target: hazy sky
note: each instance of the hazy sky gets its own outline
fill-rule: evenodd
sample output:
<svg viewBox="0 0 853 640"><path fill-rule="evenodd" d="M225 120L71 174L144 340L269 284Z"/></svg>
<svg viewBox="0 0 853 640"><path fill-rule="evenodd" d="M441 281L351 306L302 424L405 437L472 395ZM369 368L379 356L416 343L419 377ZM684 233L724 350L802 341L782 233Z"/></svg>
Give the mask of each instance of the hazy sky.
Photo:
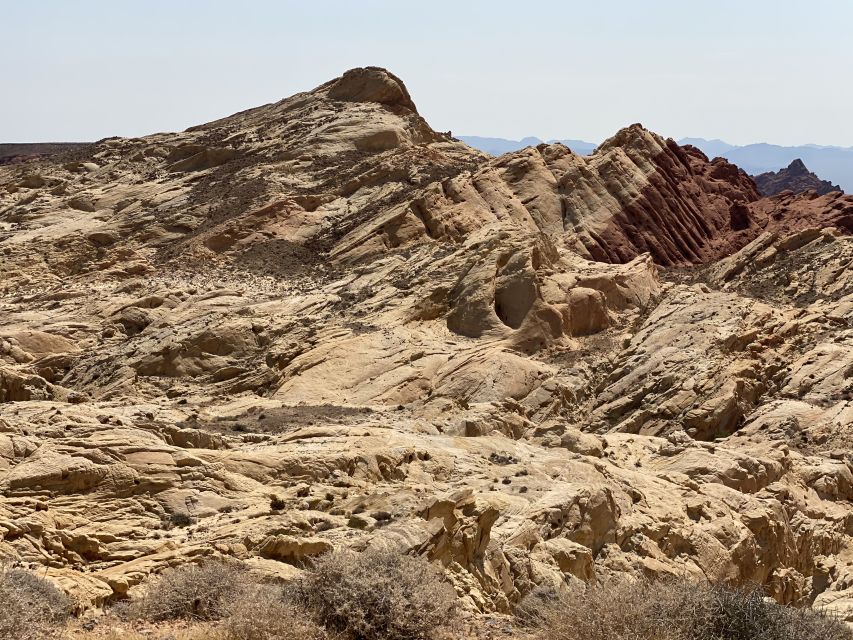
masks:
<svg viewBox="0 0 853 640"><path fill-rule="evenodd" d="M460 134L508 137L577 138L598 141L635 121L668 136L719 137L736 144L765 141L783 144L817 143L853 146L853 3L848 0L716 0L707 3L693 0L479 1L407 1L119 0L0 0L0 141L69 141L177 130L312 88L354 66L383 65L404 79L420 111L435 128Z"/></svg>

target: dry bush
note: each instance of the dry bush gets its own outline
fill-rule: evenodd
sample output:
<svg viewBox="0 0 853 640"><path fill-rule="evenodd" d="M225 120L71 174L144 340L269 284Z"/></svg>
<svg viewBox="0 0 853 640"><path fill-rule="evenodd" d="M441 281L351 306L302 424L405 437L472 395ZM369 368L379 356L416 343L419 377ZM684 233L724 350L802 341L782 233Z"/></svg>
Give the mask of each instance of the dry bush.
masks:
<svg viewBox="0 0 853 640"><path fill-rule="evenodd" d="M728 640L851 640L853 635L844 624L821 610L785 607L766 598L762 590L757 588L747 589L737 589L722 585L707 588L708 596L701 617L692 621L697 640L722 638Z"/></svg>
<svg viewBox="0 0 853 640"><path fill-rule="evenodd" d="M259 584L245 587L230 608L228 619L222 624L225 640L325 640L327 636L323 628L316 624L307 613L292 602L279 586Z"/></svg>
<svg viewBox="0 0 853 640"><path fill-rule="evenodd" d="M59 629L71 614L72 606L70 599L49 582L28 571L0 566L0 640L18 640L24 638L39 640L58 636Z"/></svg>
<svg viewBox="0 0 853 640"><path fill-rule="evenodd" d="M853 636L845 625L823 612L811 609L796 609L783 606L768 599L757 589L738 589L723 585L713 586L685 580L669 580L658 582L641 581L633 583L597 584L560 597L544 592L534 592L520 604L518 612L522 620L538 628L537 639L546 640L853 640Z"/></svg>
<svg viewBox="0 0 853 640"><path fill-rule="evenodd" d="M313 570L306 572L294 589L294 597L306 609L330 632L338 633L351 640L422 640L436 637L441 632L454 625L456 618L456 596L451 586L445 582L442 572L422 558L409 557L389 550L369 550L359 553L346 550L333 552L319 559Z"/></svg>
<svg viewBox="0 0 853 640"><path fill-rule="evenodd" d="M180 619L199 620L218 620L226 617L236 594L246 586L248 573L242 564L217 560L209 560L200 565L190 564L165 571L161 576L150 583L144 596L138 601L128 607L126 613L128 617L153 621L163 621Z"/></svg>
<svg viewBox="0 0 853 640"><path fill-rule="evenodd" d="M622 583L589 585L586 590L578 589L567 595L558 596L547 591L536 591L522 601L518 612L524 621L539 629L536 638L557 640L682 640L674 628L661 621L661 612L679 608L670 603L676 594L666 584L656 585L646 582L640 582L635 584Z"/></svg>
<svg viewBox="0 0 853 640"><path fill-rule="evenodd" d="M67 638L75 640L151 640L155 637L159 640L229 640L223 631L205 623L194 624L190 627L180 626L181 627L158 626L157 636L152 636L150 629L139 631L127 629L126 624L105 627L106 622L100 624L92 630L75 630L74 635L68 635Z"/></svg>
<svg viewBox="0 0 853 640"><path fill-rule="evenodd" d="M242 563L210 560L200 565L186 565L167 571L151 582L144 596L137 602L128 604L124 616L148 622L162 622L174 620L221 621L217 626L200 630L198 637L211 638L218 640L325 640L326 636L323 628L313 622L311 615L300 609L281 587L256 582Z"/></svg>

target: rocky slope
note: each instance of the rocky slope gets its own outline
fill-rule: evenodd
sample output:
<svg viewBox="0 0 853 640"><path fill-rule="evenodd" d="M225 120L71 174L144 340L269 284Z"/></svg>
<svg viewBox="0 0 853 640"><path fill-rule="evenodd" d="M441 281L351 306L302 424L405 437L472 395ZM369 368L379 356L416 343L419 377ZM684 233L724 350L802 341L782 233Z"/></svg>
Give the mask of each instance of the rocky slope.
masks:
<svg viewBox="0 0 853 640"><path fill-rule="evenodd" d="M83 143L0 143L0 165L16 164L26 162L53 155L60 154L82 149L88 145Z"/></svg>
<svg viewBox="0 0 853 640"><path fill-rule="evenodd" d="M400 79L380 68L355 69L311 91L180 133L101 141L85 155L0 168L0 553L49 576L76 596L82 609L133 596L154 571L214 554L240 557L260 572L287 579L318 554L337 546L389 545L439 561L468 609L504 613L537 585L560 585L597 578L677 574L763 584L780 602L828 604L853 617L853 460L850 456L853 378L853 198L839 194L760 197L752 180L735 167L631 125L584 158L555 143L491 158L427 126Z"/></svg>
<svg viewBox="0 0 853 640"><path fill-rule="evenodd" d="M790 191L797 193L813 190L819 195L826 195L830 193L843 191L840 187L826 180L822 180L805 166L802 160L796 159L787 167L775 172L767 172L753 177L760 193L765 196L771 196L779 194L784 191Z"/></svg>

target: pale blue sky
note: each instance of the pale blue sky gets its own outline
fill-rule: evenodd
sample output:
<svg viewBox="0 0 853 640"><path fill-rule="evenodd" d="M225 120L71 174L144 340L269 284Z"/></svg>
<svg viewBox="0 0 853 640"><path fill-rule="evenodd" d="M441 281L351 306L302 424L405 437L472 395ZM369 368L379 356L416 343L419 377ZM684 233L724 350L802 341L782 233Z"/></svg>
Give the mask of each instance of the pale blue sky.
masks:
<svg viewBox="0 0 853 640"><path fill-rule="evenodd" d="M782 144L814 143L853 146L853 3L848 0L715 0L701 3L690 0L484 1L351 1L85 0L0 0L0 141L90 140L113 135L129 136L180 129L310 89L354 66L383 65L404 79L420 111L436 129L471 135L602 140L624 125L639 121L664 135L718 137L737 144L766 141Z"/></svg>

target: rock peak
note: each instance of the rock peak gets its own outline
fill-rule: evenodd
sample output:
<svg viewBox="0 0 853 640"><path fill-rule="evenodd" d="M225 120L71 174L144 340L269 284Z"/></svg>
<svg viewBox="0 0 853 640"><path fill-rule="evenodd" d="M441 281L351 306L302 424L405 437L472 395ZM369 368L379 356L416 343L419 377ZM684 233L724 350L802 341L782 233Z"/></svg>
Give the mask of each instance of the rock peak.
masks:
<svg viewBox="0 0 853 640"><path fill-rule="evenodd" d="M641 123L634 123L621 129L611 137L606 140L598 147L598 151L606 150L616 147L621 147L638 146L645 147L656 144L663 146L664 140L647 129Z"/></svg>
<svg viewBox="0 0 853 640"><path fill-rule="evenodd" d="M798 158L792 161L787 168L781 169L777 172L767 172L753 177L762 196L772 196L788 190L798 193L813 189L818 195L825 195L832 192L841 191L841 187L830 182L822 179L808 169L802 160Z"/></svg>
<svg viewBox="0 0 853 640"><path fill-rule="evenodd" d="M374 66L349 69L338 79L334 80L328 90L328 97L334 100L354 102L374 102L394 106L399 106L418 112L403 81L392 73L383 68Z"/></svg>
<svg viewBox="0 0 853 640"><path fill-rule="evenodd" d="M801 159L797 158L790 163L788 167L789 171L800 173L809 173L809 170Z"/></svg>

